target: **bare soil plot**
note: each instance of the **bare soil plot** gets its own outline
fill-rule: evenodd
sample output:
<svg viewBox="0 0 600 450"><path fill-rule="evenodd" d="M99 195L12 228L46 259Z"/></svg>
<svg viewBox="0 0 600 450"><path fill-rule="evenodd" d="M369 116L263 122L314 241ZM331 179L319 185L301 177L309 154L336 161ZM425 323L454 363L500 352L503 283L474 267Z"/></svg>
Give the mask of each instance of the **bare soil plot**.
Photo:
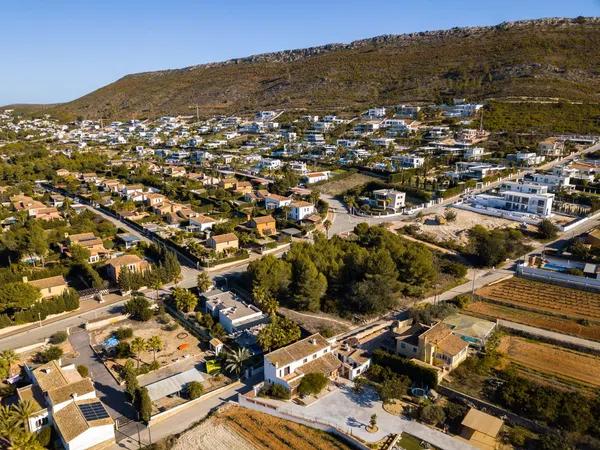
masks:
<svg viewBox="0 0 600 450"><path fill-rule="evenodd" d="M200 341L180 325L175 329L169 329L165 323L159 323L155 315L148 322L142 322L128 319L122 322L109 325L90 334L92 345L99 346L119 328L131 328L133 332L133 337L125 341L130 342L137 337L141 337L146 341L153 336L159 336L162 342L162 349L156 353L156 360L161 367L189 358L201 360L204 353L200 346ZM130 358L109 358L103 362L108 369L116 374L115 369L124 364ZM151 363L155 356L153 350L145 350L138 355L139 363ZM169 317L171 324L175 320Z"/></svg>
<svg viewBox="0 0 600 450"><path fill-rule="evenodd" d="M593 324L587 325L581 324L574 320L541 313L537 313L507 306L480 301L469 304L465 310L474 315L493 320L497 318L535 327L554 331L591 340L600 341L600 324Z"/></svg>
<svg viewBox="0 0 600 450"><path fill-rule="evenodd" d="M319 333L331 336L345 332L351 329L353 325L350 321L345 320L337 316L320 312L318 313L307 313L295 311L285 308L280 307L279 312L288 318L296 322L311 333Z"/></svg>
<svg viewBox="0 0 600 450"><path fill-rule="evenodd" d="M468 230L477 225L482 225L489 229L510 227L515 228L520 225L516 222L501 218L483 215L477 213L456 208L451 208L456 214L456 220L439 225L435 221L435 215L443 216L446 209L445 207L439 207L430 214L408 221L399 222L397 226L404 226L408 224L415 224L419 226L421 232L426 234L434 238L439 242L454 240L461 244L467 243L468 239Z"/></svg>
<svg viewBox="0 0 600 450"><path fill-rule="evenodd" d="M476 291L476 295L498 302L516 306L539 312L544 312L561 316L579 319L600 320L600 294L556 285L529 280L518 277L514 277L492 285L486 286Z"/></svg>
<svg viewBox="0 0 600 450"><path fill-rule="evenodd" d="M508 361L540 373L558 377L564 380L571 380L587 385L600 386L600 358L547 344L531 341L520 337L510 336L503 336L497 350L505 355Z"/></svg>
<svg viewBox="0 0 600 450"><path fill-rule="evenodd" d="M332 436L324 432L262 413L235 406L231 406L221 411L200 425L188 431L178 438L173 450L197 449L202 450L226 450L230 449L243 450L267 449L280 450L307 450L311 449L328 450L346 450L350 448Z"/></svg>
<svg viewBox="0 0 600 450"><path fill-rule="evenodd" d="M320 192L331 195L338 195L350 189L367 183L372 181L381 180L378 178L360 173L356 173L351 175L330 181L318 186L317 188Z"/></svg>

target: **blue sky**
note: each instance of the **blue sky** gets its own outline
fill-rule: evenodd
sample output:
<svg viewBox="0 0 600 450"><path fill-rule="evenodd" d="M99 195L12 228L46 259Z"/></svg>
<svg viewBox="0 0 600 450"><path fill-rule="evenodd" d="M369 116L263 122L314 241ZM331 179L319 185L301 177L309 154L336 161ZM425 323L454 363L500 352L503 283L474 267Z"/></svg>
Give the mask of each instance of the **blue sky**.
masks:
<svg viewBox="0 0 600 450"><path fill-rule="evenodd" d="M0 49L0 105L12 103L44 103L69 101L130 73L168 68L175 68L271 51L311 46L334 42L345 42L376 35L449 28L456 26L496 24L506 20L562 16L600 16L600 0L384 0L374 1L336 0L302 1L274 0L168 0L3 0L0 9L0 28L3 34Z"/></svg>

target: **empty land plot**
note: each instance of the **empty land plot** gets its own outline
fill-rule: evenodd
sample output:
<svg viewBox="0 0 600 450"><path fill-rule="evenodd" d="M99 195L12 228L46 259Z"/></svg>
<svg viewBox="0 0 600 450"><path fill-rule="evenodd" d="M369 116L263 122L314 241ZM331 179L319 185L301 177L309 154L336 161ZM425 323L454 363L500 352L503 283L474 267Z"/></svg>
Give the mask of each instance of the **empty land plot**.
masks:
<svg viewBox="0 0 600 450"><path fill-rule="evenodd" d="M316 189L323 193L331 195L338 195L343 193L352 188L366 184L372 181L380 180L379 178L359 173L355 173L350 175L342 175L337 178L335 177L330 181L316 187Z"/></svg>
<svg viewBox="0 0 600 450"><path fill-rule="evenodd" d="M251 410L236 406L229 406L198 426L186 432L178 438L173 450L197 449L202 450L258 450L262 449L283 450L307 450L311 449L326 450L350 450L348 446L327 433L289 421Z"/></svg>
<svg viewBox="0 0 600 450"><path fill-rule="evenodd" d="M486 286L476 291L477 295L494 301L535 311L580 319L587 319L600 321L600 294L547 283L539 282L517 277L515 277L492 285Z"/></svg>
<svg viewBox="0 0 600 450"><path fill-rule="evenodd" d="M464 309L474 315L489 319L501 319L539 328L553 331L592 340L600 341L600 324L593 324L585 325L577 322L576 320L555 316L548 314L538 313L508 306L481 301L470 304Z"/></svg>
<svg viewBox="0 0 600 450"><path fill-rule="evenodd" d="M515 364L542 374L553 376L563 380L570 380L587 385L600 387L600 358L551 345L532 341L520 337L510 336L504 336L497 349L505 355L508 361Z"/></svg>

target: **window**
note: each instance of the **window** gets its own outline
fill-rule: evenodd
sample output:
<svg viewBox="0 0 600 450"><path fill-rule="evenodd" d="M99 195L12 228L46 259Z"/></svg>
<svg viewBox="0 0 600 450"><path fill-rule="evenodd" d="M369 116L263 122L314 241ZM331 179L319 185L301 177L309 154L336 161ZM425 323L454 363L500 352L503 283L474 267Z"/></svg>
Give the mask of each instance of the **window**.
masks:
<svg viewBox="0 0 600 450"><path fill-rule="evenodd" d="M48 424L48 417L47 416L45 417L36 419L35 426L37 428L39 428L47 424Z"/></svg>
<svg viewBox="0 0 600 450"><path fill-rule="evenodd" d="M401 343L401 348L406 348L406 344L405 343Z"/></svg>
<svg viewBox="0 0 600 450"><path fill-rule="evenodd" d="M308 358L305 358L303 361L304 365L305 364L308 362Z"/></svg>
<svg viewBox="0 0 600 450"><path fill-rule="evenodd" d="M312 357L313 360L317 358L317 355L315 354L313 354Z"/></svg>

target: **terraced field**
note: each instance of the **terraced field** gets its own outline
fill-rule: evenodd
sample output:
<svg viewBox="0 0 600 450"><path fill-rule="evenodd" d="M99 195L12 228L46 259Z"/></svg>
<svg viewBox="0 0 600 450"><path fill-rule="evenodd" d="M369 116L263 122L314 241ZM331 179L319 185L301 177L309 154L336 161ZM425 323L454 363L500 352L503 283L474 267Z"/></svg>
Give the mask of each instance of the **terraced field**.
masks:
<svg viewBox="0 0 600 450"><path fill-rule="evenodd" d="M348 446L326 433L292 422L254 411L238 407L234 407L225 411L220 417L228 428L240 435L260 449L288 450L307 450L311 449L328 450L349 450Z"/></svg>
<svg viewBox="0 0 600 450"><path fill-rule="evenodd" d="M564 318L549 314L538 312L528 311L506 305L501 305L483 301L478 302L474 302L465 307L465 311L476 316L491 320L501 319L552 331L596 341L600 341L600 324L596 323L585 324L581 323L574 319Z"/></svg>
<svg viewBox="0 0 600 450"><path fill-rule="evenodd" d="M257 450L261 449L282 450L351 450L348 446L327 433L289 421L251 410L236 406L231 406L221 411L198 426L189 430L179 437L172 450L186 450L190 449L207 450Z"/></svg>
<svg viewBox="0 0 600 450"><path fill-rule="evenodd" d="M556 285L529 280L518 277L514 277L492 285L486 286L476 291L477 295L496 302L519 307L533 311L554 314L559 316L600 321L600 294Z"/></svg>
<svg viewBox="0 0 600 450"><path fill-rule="evenodd" d="M509 362L547 377L555 377L560 380L571 381L589 386L595 386L600 387L600 358L551 345L531 341L520 337L510 336L504 336L497 349L505 355Z"/></svg>

